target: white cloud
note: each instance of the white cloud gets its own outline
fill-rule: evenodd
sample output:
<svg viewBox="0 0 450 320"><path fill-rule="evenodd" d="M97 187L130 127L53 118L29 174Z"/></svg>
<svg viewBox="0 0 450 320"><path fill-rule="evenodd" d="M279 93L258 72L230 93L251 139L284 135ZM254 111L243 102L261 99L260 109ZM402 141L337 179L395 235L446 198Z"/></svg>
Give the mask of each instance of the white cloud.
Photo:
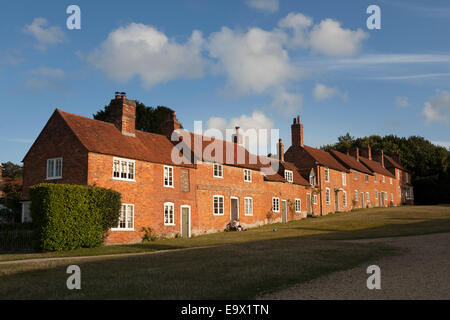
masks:
<svg viewBox="0 0 450 320"><path fill-rule="evenodd" d="M258 28L253 28L245 33L234 31L226 27L222 27L221 31L211 34L209 41L209 52L212 57L217 59L219 64L228 77L229 85L234 89L242 93L257 93L255 94L267 93L269 89L279 86L291 80L295 80L299 78L301 74L299 68L291 65L288 53L283 46L286 40L286 35L278 31L269 32Z"/></svg>
<svg viewBox="0 0 450 320"><path fill-rule="evenodd" d="M41 91L46 89L59 90L63 90L67 89L68 85L66 79L67 75L63 70L58 68L53 68L42 67L28 71L29 77L25 80L24 87L25 89L35 91Z"/></svg>
<svg viewBox="0 0 450 320"><path fill-rule="evenodd" d="M409 106L409 104L408 97L401 96L397 96L395 101L396 105L396 106L401 107L405 107Z"/></svg>
<svg viewBox="0 0 450 320"><path fill-rule="evenodd" d="M292 115L298 113L302 106L302 100L303 98L301 94L289 93L282 88L274 92L273 99L271 106L286 115Z"/></svg>
<svg viewBox="0 0 450 320"><path fill-rule="evenodd" d="M140 24L132 23L124 27L121 27L111 32L101 46L88 55L87 59L95 66L102 70L108 76L114 80L124 82L135 76L139 76L146 88L178 78L194 78L202 76L205 65L205 61L201 53L204 44L204 40L200 31L194 30L187 43L181 44L171 40L163 33L151 26Z"/></svg>
<svg viewBox="0 0 450 320"><path fill-rule="evenodd" d="M342 28L340 22L330 19L325 19L319 24L314 26L310 34L310 44L312 49L325 55L334 56L347 56L356 54L360 49L362 41L368 37L367 33L360 29L354 31Z"/></svg>
<svg viewBox="0 0 450 320"><path fill-rule="evenodd" d="M61 28L57 26L48 26L48 21L44 18L35 18L31 24L24 27L23 31L28 34L32 35L37 41L38 43L37 47L41 50L45 50L47 46L57 44L66 41L66 37Z"/></svg>
<svg viewBox="0 0 450 320"><path fill-rule="evenodd" d="M315 99L319 101L322 100L330 99L336 96L338 96L345 100L347 99L347 95L346 93L342 93L337 87L327 87L326 85L319 83L317 83L315 87L313 92Z"/></svg>
<svg viewBox="0 0 450 320"><path fill-rule="evenodd" d="M450 92L443 90L436 90L436 95L429 98L429 100L424 103L423 114L425 115L427 124L434 121L448 123L450 120Z"/></svg>
<svg viewBox="0 0 450 320"><path fill-rule="evenodd" d="M212 117L207 122L207 128L219 130L228 141L231 137L226 137L225 132L227 129L235 131L234 130L236 126L240 126L240 132L244 134L254 129L259 137L261 130L267 130L267 139L263 139L256 141L247 141L246 146L251 152L257 154L260 150L265 156L269 151L270 153L269 146L271 135L270 130L273 129L273 121L261 111L257 110L254 110L251 115L242 114L238 117L235 117L228 120L221 117Z"/></svg>
<svg viewBox="0 0 450 320"><path fill-rule="evenodd" d="M312 19L300 13L290 13L285 17L279 21L278 26L282 28L288 29L292 29L294 33L294 36L288 44L292 46L297 46L305 48L309 45L307 37L307 33L308 29L312 24Z"/></svg>
<svg viewBox="0 0 450 320"><path fill-rule="evenodd" d="M247 0L246 4L250 7L263 11L271 13L277 12L279 9L279 0Z"/></svg>
<svg viewBox="0 0 450 320"><path fill-rule="evenodd" d="M46 77L63 79L66 75L65 72L61 69L57 68L53 68L41 67L40 68L31 70L28 73L33 76Z"/></svg>

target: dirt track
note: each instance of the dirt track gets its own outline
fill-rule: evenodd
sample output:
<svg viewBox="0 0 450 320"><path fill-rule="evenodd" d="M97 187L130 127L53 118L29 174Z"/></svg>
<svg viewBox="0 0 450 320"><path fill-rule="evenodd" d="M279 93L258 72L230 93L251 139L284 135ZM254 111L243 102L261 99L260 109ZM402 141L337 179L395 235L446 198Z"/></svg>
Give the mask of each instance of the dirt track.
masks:
<svg viewBox="0 0 450 320"><path fill-rule="evenodd" d="M262 296L261 299L281 299L285 300L298 299L337 299L341 300L352 299L450 299L450 233L443 233L419 236L363 240L357 242L381 242L393 245L407 250L406 254L381 259L372 263L345 271L333 273L306 283L270 294ZM371 264L379 265L381 272L381 290L367 290L366 281L369 276L366 272L366 268Z"/></svg>

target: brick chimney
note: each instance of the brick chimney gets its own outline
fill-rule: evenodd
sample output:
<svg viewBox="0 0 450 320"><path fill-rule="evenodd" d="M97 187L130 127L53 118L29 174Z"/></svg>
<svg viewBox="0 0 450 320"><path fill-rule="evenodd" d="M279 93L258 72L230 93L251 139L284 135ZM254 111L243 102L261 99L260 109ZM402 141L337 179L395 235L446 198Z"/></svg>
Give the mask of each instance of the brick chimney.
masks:
<svg viewBox="0 0 450 320"><path fill-rule="evenodd" d="M384 167L384 152L383 150L379 150L375 152L374 151L373 160L374 160L378 162Z"/></svg>
<svg viewBox="0 0 450 320"><path fill-rule="evenodd" d="M293 119L293 123L291 126L291 130L292 146L299 146L303 147L303 126L300 122L300 116L297 116L297 117Z"/></svg>
<svg viewBox="0 0 450 320"><path fill-rule="evenodd" d="M368 158L370 160L372 160L371 148L370 145L367 145L367 148L363 148L361 151L361 156Z"/></svg>
<svg viewBox="0 0 450 320"><path fill-rule="evenodd" d="M277 146L278 154L278 158L280 161L284 161L284 145L281 138L280 138L278 143Z"/></svg>
<svg viewBox="0 0 450 320"><path fill-rule="evenodd" d="M176 130L181 128L181 124L176 118L176 114L175 110L172 114L168 114L168 115L167 119L163 122L161 126L161 130L162 134L166 135L170 140L172 133L172 132Z"/></svg>
<svg viewBox="0 0 450 320"><path fill-rule="evenodd" d="M233 142L239 144L237 145L242 145L243 141L242 136L240 133L240 128L241 127L237 126L235 128L235 134L233 134L232 139Z"/></svg>
<svg viewBox="0 0 450 320"><path fill-rule="evenodd" d="M359 149L358 147L354 147L349 150L349 154L354 157L358 162L359 160L359 155L360 157Z"/></svg>
<svg viewBox="0 0 450 320"><path fill-rule="evenodd" d="M111 113L111 117L114 124L122 133L124 135L135 137L136 108L136 102L133 100L127 100L125 92L115 92L115 99L112 99L110 103Z"/></svg>

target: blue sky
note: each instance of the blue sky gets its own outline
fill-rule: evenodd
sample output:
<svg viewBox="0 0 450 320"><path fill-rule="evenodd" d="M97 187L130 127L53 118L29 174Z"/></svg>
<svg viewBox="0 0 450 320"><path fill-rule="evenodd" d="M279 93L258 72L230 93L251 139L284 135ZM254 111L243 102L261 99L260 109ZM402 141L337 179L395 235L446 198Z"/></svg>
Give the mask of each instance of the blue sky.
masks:
<svg viewBox="0 0 450 320"><path fill-rule="evenodd" d="M450 26L450 5L445 1L296 1L278 0L218 1L194 0L109 2L105 1L17 1L2 3L0 61L0 91L2 96L0 136L0 161L20 162L55 108L89 117L109 102L116 90L127 92L127 97L153 106L164 105L174 108L185 128L192 130L194 120L202 120L205 128L234 126L279 129L286 146L290 145L290 126L293 116L300 114L304 127L305 143L314 147L335 142L338 136L349 132L354 136L395 134L399 136L419 135L437 143L450 146L450 44L447 37ZM76 3L81 9L81 30L68 30L66 26L66 7ZM381 30L369 30L366 26L366 8L372 4L380 5L381 13Z"/></svg>

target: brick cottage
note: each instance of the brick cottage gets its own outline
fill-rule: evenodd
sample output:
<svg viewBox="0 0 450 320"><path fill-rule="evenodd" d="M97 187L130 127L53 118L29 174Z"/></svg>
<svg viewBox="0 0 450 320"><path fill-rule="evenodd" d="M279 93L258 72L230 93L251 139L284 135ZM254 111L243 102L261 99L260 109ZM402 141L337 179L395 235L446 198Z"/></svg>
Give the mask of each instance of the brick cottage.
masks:
<svg viewBox="0 0 450 320"><path fill-rule="evenodd" d="M291 126L292 144L285 153L283 142L279 140L276 159L253 155L244 146L238 126L231 142L198 135L182 130L175 113L161 124L163 134L146 133L135 129L136 102L117 94L110 104L113 123L104 122L64 112L56 109L24 158L22 222L30 220L29 187L44 182L90 185L114 189L122 194L122 207L119 225L108 232L106 243L130 243L142 241L142 227L151 227L157 234L169 236L180 235L184 237L206 233L223 231L231 220L237 220L246 228L273 222L283 222L357 208L384 206L396 206L414 201L410 174L401 166L399 156L390 157L380 152L372 154L369 146L363 150L354 149L348 155L335 151L328 152L303 145L303 126L300 122L300 117L295 118ZM267 170L269 159L276 171Z"/></svg>

